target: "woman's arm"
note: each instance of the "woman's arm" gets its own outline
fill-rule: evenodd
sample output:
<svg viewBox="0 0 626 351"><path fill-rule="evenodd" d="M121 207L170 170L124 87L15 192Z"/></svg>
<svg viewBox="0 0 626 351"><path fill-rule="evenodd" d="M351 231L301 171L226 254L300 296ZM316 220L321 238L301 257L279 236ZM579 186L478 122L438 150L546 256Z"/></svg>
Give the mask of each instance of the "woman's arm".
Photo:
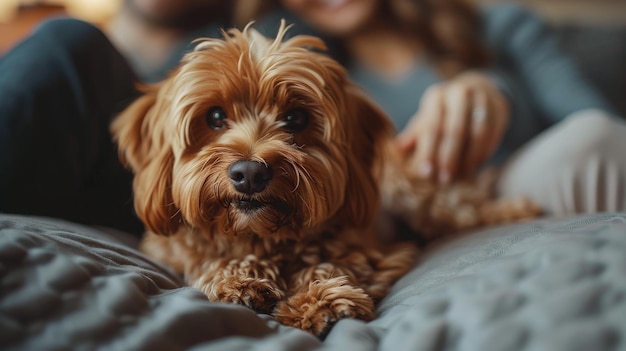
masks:
<svg viewBox="0 0 626 351"><path fill-rule="evenodd" d="M614 114L614 109L598 91L586 81L573 60L561 48L554 30L541 17L522 5L516 4L497 4L485 7L484 18L484 34L498 61L504 62L514 73L514 77L527 91L535 106L552 123L558 122L567 116L578 111L590 109L599 109Z"/></svg>

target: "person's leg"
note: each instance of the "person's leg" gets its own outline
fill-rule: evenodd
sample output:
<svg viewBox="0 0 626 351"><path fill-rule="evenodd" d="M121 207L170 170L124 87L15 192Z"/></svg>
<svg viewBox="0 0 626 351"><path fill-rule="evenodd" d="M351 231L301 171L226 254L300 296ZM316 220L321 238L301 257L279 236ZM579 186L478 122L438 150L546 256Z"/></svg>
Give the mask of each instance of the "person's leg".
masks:
<svg viewBox="0 0 626 351"><path fill-rule="evenodd" d="M136 233L142 232L142 226L132 210L131 187L131 174L123 168L119 161L108 130L111 119L138 95L133 72L102 32L92 25L74 19L57 19L42 24L26 39L0 59L0 162L0 212L16 213L57 217L87 224L108 226Z"/></svg>
<svg viewBox="0 0 626 351"><path fill-rule="evenodd" d="M578 213L589 213L605 211L626 211L626 125L623 121L611 118L598 111L584 111L571 116L562 122L546 131L534 139L514 156L504 168L498 184L499 196L526 196L544 208L547 215L566 215Z"/></svg>

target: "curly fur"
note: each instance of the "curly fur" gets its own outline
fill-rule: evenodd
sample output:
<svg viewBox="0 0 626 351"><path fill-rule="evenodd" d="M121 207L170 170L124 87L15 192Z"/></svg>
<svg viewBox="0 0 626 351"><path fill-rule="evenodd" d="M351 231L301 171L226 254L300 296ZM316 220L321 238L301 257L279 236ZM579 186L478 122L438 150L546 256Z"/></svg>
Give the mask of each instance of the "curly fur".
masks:
<svg viewBox="0 0 626 351"><path fill-rule="evenodd" d="M382 245L372 223L381 209L381 182L392 184L382 197L389 205L405 203L397 196L398 184L411 184L400 169L390 148L393 130L386 116L347 78L345 70L335 61L310 49L324 50L324 44L316 37L298 36L284 40L286 29L283 23L276 40L268 40L250 28L224 33L224 39L203 39L166 81L146 88L145 94L124 111L112 124L112 131L119 146L121 159L134 171L135 208L148 230L141 249L184 274L189 284L203 291L210 300L241 304L274 316L279 322L322 335L340 318L373 319L375 304L385 296L390 286L414 264L417 249L411 244ZM260 162L274 172L272 178L261 192L244 192L237 190L229 176L229 167L240 160ZM302 131L286 129L285 113L295 108L306 110L310 121ZM211 129L205 115L215 106L221 107L227 116L224 129ZM240 207L241 202L261 204L253 209Z"/></svg>
<svg viewBox="0 0 626 351"><path fill-rule="evenodd" d="M323 43L315 37L299 36L283 41L284 27L277 39L271 42L251 29L230 31L223 39L205 39L189 54L168 80L146 89L146 93L118 117L112 126L122 157L134 172L135 208L149 230L142 245L143 250L183 273L190 284L205 292L210 300L243 304L260 311L271 313L280 321L321 335L339 318L354 317L368 320L374 316L374 303L384 296L389 286L412 266L416 249L409 245L380 249L370 223L379 209L380 199L375 170L375 157L392 130L386 117L348 80L342 67L326 56L311 52L308 48L324 49ZM236 190L227 174L229 167L238 160L255 160L273 169L272 181L262 192L247 194ZM284 113L293 108L306 109L311 119L304 131L292 132L285 128ZM214 106L221 106L228 116L226 129L214 130L207 125L205 113ZM237 204L241 199L265 204L254 211L240 209Z"/></svg>

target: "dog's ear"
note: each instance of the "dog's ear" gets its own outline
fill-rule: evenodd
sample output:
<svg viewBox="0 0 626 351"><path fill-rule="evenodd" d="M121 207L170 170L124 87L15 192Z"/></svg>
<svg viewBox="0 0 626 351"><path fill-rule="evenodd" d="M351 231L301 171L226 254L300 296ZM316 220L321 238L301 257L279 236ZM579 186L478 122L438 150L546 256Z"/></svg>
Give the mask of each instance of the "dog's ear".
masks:
<svg viewBox="0 0 626 351"><path fill-rule="evenodd" d="M149 230L157 234L168 235L176 232L182 220L172 198L171 188L174 157L166 127L168 105L158 99L159 87L155 86L125 109L112 123L111 130L114 139L117 143L120 160L133 171L134 175L133 187L134 191L134 204L136 213Z"/></svg>
<svg viewBox="0 0 626 351"><path fill-rule="evenodd" d="M350 220L351 224L360 227L367 226L375 218L380 206L380 199L379 182L381 174L382 158L394 134L394 129L388 117L371 99L361 88L351 85L346 88L348 99L348 109L347 114L349 122L348 131L349 143L352 147L348 161L350 179L347 185L346 200L339 215Z"/></svg>

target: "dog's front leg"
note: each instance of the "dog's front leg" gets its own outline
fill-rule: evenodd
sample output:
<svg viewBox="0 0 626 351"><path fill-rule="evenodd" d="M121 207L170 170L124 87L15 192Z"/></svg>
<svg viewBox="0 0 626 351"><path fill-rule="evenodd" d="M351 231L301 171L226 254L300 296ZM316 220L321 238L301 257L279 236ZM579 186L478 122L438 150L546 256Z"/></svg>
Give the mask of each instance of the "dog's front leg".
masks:
<svg viewBox="0 0 626 351"><path fill-rule="evenodd" d="M285 284L279 274L278 268L272 261L259 259L253 255L248 255L242 259L218 259L208 260L187 269L185 274L189 284L193 287L198 288L206 294L210 301L215 301L239 304L247 306L260 313L270 313L278 302L284 297Z"/></svg>
<svg viewBox="0 0 626 351"><path fill-rule="evenodd" d="M348 318L356 318L364 320L371 320L374 316L374 301L363 289L359 287L353 274L348 270L329 263L323 263L312 267L305 268L294 275L290 283L288 298L278 303L273 313L276 319L282 324L296 327L310 332L322 338L339 319Z"/></svg>

